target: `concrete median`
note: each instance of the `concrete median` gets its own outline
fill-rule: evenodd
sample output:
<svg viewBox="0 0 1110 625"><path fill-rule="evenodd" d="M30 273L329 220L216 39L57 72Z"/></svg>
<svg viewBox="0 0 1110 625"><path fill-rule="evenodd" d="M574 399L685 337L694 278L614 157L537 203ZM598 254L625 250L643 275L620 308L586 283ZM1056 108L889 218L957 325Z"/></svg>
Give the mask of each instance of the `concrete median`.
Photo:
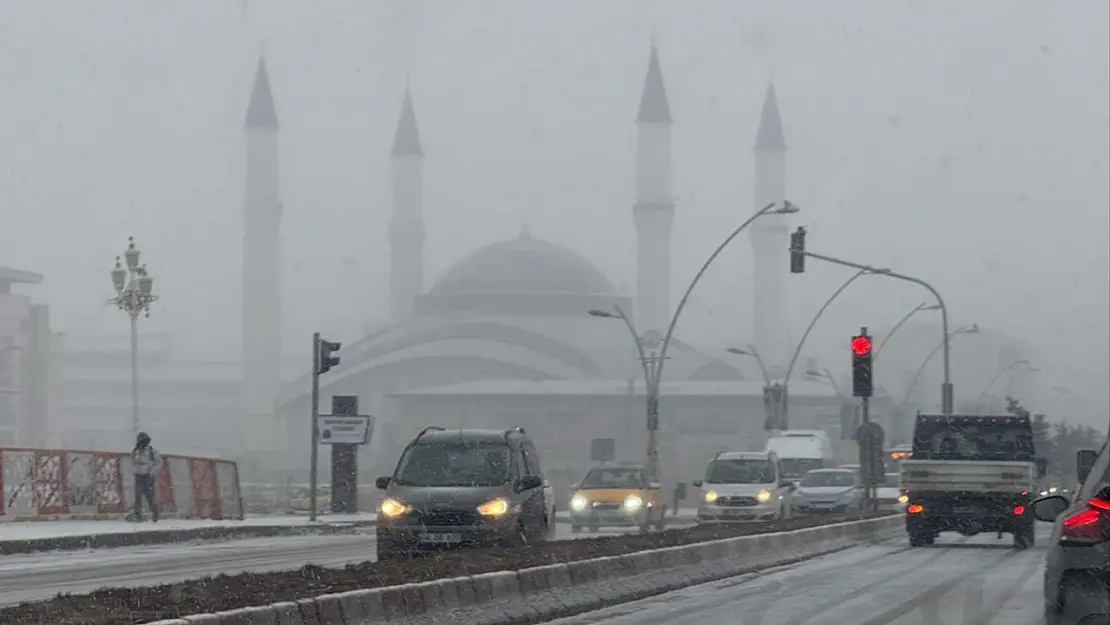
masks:
<svg viewBox="0 0 1110 625"><path fill-rule="evenodd" d="M511 571L502 571L323 596L293 604L287 603L159 622L155 625L344 625L484 623L490 625L519 625L543 622L635 600L689 586L811 558L893 535L903 528L901 515L775 533L751 535Z"/></svg>

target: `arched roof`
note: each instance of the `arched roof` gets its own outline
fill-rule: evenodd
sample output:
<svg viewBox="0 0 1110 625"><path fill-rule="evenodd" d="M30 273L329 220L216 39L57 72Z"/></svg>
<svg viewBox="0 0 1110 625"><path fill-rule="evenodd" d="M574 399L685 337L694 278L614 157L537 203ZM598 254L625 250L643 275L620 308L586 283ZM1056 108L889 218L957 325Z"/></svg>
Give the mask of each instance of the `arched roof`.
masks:
<svg viewBox="0 0 1110 625"><path fill-rule="evenodd" d="M615 288L605 275L593 264L575 252L562 246L523 234L518 238L493 244L480 249L459 261L438 280L429 292L438 295L473 293L546 293L615 295Z"/></svg>

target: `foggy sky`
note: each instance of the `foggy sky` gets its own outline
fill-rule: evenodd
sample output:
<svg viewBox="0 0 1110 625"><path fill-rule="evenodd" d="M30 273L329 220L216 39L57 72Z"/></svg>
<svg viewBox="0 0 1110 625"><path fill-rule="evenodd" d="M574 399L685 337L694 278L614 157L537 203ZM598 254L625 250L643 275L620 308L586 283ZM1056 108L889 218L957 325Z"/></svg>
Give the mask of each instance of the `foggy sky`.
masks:
<svg viewBox="0 0 1110 625"><path fill-rule="evenodd" d="M107 271L131 234L138 237L162 298L143 330L173 332L191 357L232 360L239 354L243 117L258 54L265 51L282 128L282 179L286 352L304 351L308 334L319 328L347 341L387 314L388 151L407 78L410 82L425 149L426 284L478 246L516 235L527 218L532 234L569 246L593 261L627 292L635 282L632 218L635 114L652 32L656 33L675 124L674 292L679 294L721 235L752 212L751 150L764 88L773 75L788 141L787 195L803 209L811 250L907 272L930 281L947 297L955 325L976 322L1019 336L1039 349L1047 382L1068 384L1103 411L1110 372L1108 137L1108 6L1104 0L851 1L777 3L733 0L524 2L219 0L65 2L1 0L0 5L0 191L6 227L0 229L0 263L46 274L45 285L22 290L52 304L53 323L63 332L125 331L124 315L102 303L112 295ZM743 236L700 285L681 334L707 348L751 339L751 249ZM870 277L834 306L812 336L814 352L832 359L858 325L887 326L928 295L912 286ZM805 276L791 276L795 339L817 307L851 271L812 263Z"/></svg>

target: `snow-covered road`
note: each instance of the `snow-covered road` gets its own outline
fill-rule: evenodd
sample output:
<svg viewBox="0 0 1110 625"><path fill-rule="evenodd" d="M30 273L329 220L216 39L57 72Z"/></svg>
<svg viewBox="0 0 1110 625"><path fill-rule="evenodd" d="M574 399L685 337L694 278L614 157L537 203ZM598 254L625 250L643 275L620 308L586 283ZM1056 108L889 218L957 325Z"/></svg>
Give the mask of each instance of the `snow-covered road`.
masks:
<svg viewBox="0 0 1110 625"><path fill-rule="evenodd" d="M572 618L553 621L551 625L1035 625L1042 624L1041 579L1044 548L1014 551L1009 535L998 541L993 534L968 538L944 534L935 547L909 549L903 536L875 545L861 546L807 562L690 588ZM1040 527L1039 541L1047 540L1048 527Z"/></svg>
<svg viewBox="0 0 1110 625"><path fill-rule="evenodd" d="M78 552L53 552L0 557L0 605L47 599L59 593L86 593L100 588L163 584L211 575L296 569L308 563L332 567L376 559L376 543L373 528L367 528L355 534L292 536L228 541L121 548ZM571 534L568 526L559 525L556 532L559 539L582 538L611 532Z"/></svg>

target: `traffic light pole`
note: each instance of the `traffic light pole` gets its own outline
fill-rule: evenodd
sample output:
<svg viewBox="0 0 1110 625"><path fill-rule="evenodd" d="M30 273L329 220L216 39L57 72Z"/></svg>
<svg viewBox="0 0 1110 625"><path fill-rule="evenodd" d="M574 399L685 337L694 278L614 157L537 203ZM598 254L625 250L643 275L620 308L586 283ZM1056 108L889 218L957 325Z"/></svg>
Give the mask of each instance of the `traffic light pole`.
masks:
<svg viewBox="0 0 1110 625"><path fill-rule="evenodd" d="M319 382L321 349L320 351L321 336L319 332L313 334L313 359L311 385L311 433L310 472L310 491L309 516L310 522L315 522L317 518L318 463L319 448L318 433L319 407Z"/></svg>
<svg viewBox="0 0 1110 625"><path fill-rule="evenodd" d="M918 278L894 272L890 270L852 262L799 249L793 246L789 249L793 256L799 255L868 272L877 275L886 276L920 285L929 291L935 297L940 308L942 318L943 350L943 375L944 379L941 390L941 404L943 414L954 414L954 391L951 379L949 340L949 323L947 306L942 296L932 285Z"/></svg>
<svg viewBox="0 0 1110 625"><path fill-rule="evenodd" d="M864 434L858 442L859 448L861 472L861 477L864 481L863 510L870 513L873 509L873 491L874 477L872 473L872 446L870 426L870 397L864 396L861 400L861 430Z"/></svg>

